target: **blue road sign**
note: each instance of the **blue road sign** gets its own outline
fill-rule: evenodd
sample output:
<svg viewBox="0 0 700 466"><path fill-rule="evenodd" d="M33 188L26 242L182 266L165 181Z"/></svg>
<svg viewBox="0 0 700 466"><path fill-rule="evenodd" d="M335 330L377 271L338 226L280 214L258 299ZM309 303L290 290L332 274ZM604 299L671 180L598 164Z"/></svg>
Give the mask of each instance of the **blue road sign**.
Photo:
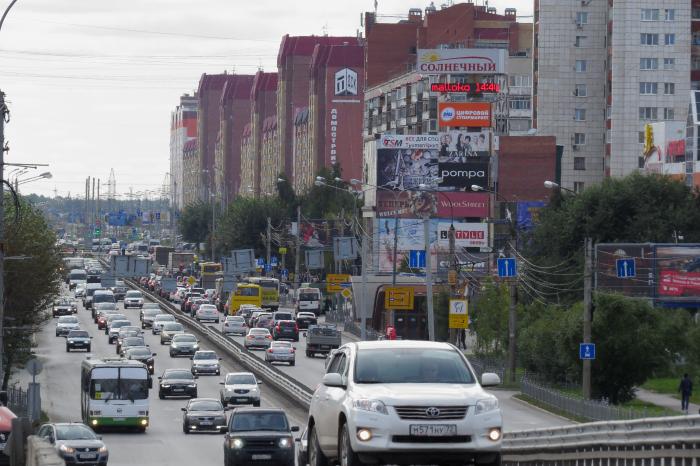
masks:
<svg viewBox="0 0 700 466"><path fill-rule="evenodd" d="M257 266L260 267L264 267L265 263L265 259L263 258L257 258L256 261Z"/></svg>
<svg viewBox="0 0 700 466"><path fill-rule="evenodd" d="M288 269L284 268L280 273L281 277L284 279L285 279L289 276L289 272Z"/></svg>
<svg viewBox="0 0 700 466"><path fill-rule="evenodd" d="M272 267L270 266L272 265L269 264L265 265L265 270L267 273L271 272Z"/></svg>
<svg viewBox="0 0 700 466"><path fill-rule="evenodd" d="M424 250L411 250L409 257L409 268L424 268L426 265L426 256Z"/></svg>
<svg viewBox="0 0 700 466"><path fill-rule="evenodd" d="M636 266L635 259L616 259L617 278L631 278L636 276Z"/></svg>
<svg viewBox="0 0 700 466"><path fill-rule="evenodd" d="M498 276L504 278L513 277L517 275L516 261L515 258L497 258Z"/></svg>
<svg viewBox="0 0 700 466"><path fill-rule="evenodd" d="M596 348L594 343L580 343L579 356L581 360L594 360L596 357Z"/></svg>
<svg viewBox="0 0 700 466"><path fill-rule="evenodd" d="M270 262L272 267L277 267L278 265L278 258L275 256L271 256Z"/></svg>
<svg viewBox="0 0 700 466"><path fill-rule="evenodd" d="M161 216L161 213L160 212L156 212L155 217L158 220L160 220Z"/></svg>

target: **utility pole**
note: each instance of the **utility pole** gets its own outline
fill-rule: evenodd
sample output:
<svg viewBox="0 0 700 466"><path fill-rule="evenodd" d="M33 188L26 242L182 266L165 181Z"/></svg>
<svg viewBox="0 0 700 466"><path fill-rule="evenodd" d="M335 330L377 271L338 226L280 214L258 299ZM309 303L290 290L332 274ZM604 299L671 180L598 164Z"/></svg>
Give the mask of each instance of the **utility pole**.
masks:
<svg viewBox="0 0 700 466"><path fill-rule="evenodd" d="M295 269L294 286L295 292L298 292L300 281L300 276L299 278L300 270L300 247L301 239L300 241L301 219L301 208L299 205L297 208L297 221L296 240L295 244L296 248L295 259Z"/></svg>
<svg viewBox="0 0 700 466"><path fill-rule="evenodd" d="M583 343L591 343L592 337L591 323L592 319L592 296L593 292L592 285L592 270L593 242L592 238L586 236L584 245L585 253L584 276L584 295L583 318ZM582 390L583 398L587 400L591 398L591 359L584 359L582 373Z"/></svg>
<svg viewBox="0 0 700 466"><path fill-rule="evenodd" d="M509 370L508 368L510 382L514 383L516 380L516 350L517 346L516 338L517 318L517 314L516 310L517 306L517 280L513 278L514 279L510 279L510 292L509 321L508 330L509 334L508 345L508 362Z"/></svg>
<svg viewBox="0 0 700 466"><path fill-rule="evenodd" d="M5 151L4 130L4 124L9 115L5 102L5 94L0 90L0 186L1 190L0 194L0 385L4 379L4 329L3 327L4 321L4 251L5 253L4 220L5 215L4 208L4 155Z"/></svg>
<svg viewBox="0 0 700 466"><path fill-rule="evenodd" d="M266 269L269 267L271 271L271 232L272 228L271 223L271 218L267 216L267 221L266 244Z"/></svg>
<svg viewBox="0 0 700 466"><path fill-rule="evenodd" d="M96 208L96 216L99 220L100 218L100 179L98 179L97 182L97 189ZM103 227L101 224L100 232L99 238L100 237L101 239L102 235L102 231ZM100 219L100 225L101 221Z"/></svg>
<svg viewBox="0 0 700 466"><path fill-rule="evenodd" d="M369 236L368 234L362 235L362 229L360 229L360 234L362 241L361 249L362 287L361 299L358 307L360 311L361 329L361 340L366 342L367 338L366 320L367 312L369 307L368 302L367 280L368 270L368 264Z"/></svg>
<svg viewBox="0 0 700 466"><path fill-rule="evenodd" d="M455 229L452 223L448 231L449 247L449 251L450 269L456 273L457 271L456 245L455 234ZM459 329L449 329L449 339L453 344L457 344ZM451 297L455 297L455 285L451 285Z"/></svg>
<svg viewBox="0 0 700 466"><path fill-rule="evenodd" d="M426 291L427 309L428 331L428 337L429 341L435 341L434 317L433 300L432 277L432 261L430 247L430 215L424 215L423 220L426 261Z"/></svg>

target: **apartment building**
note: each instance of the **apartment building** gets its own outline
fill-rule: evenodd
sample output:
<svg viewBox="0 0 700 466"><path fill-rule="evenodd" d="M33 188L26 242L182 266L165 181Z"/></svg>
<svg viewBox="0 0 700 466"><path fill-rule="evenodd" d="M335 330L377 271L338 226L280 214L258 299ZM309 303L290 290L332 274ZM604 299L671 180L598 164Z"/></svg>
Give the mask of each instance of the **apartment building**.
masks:
<svg viewBox="0 0 700 466"><path fill-rule="evenodd" d="M562 186L578 191L609 176L624 176L640 168L640 152L645 124L655 121L685 121L691 80L691 33L691 4L690 0L669 0L662 3L645 0L617 0L613 2L586 0L567 2L555 0L535 0L534 77L533 91L535 108L534 121L538 134L555 136L564 149L562 161Z"/></svg>
<svg viewBox="0 0 700 466"><path fill-rule="evenodd" d="M170 155L170 189L171 197L170 201L173 208L179 211L183 209L185 205L184 198L184 147L187 142L197 137L197 113L198 99L196 94L193 96L185 94L180 97L180 103L171 114Z"/></svg>

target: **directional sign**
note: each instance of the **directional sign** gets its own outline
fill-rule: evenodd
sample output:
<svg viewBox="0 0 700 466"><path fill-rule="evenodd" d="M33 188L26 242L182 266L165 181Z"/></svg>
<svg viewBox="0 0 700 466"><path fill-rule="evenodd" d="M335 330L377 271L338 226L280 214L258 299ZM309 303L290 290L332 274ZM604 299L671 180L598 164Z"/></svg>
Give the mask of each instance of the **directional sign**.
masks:
<svg viewBox="0 0 700 466"><path fill-rule="evenodd" d="M343 283L349 283L352 277L348 274L328 274L326 277L327 284L326 289L328 293L332 293L341 292L343 289Z"/></svg>
<svg viewBox="0 0 700 466"><path fill-rule="evenodd" d="M278 265L278 260L277 256L271 256L270 263L271 266L273 267L277 267Z"/></svg>
<svg viewBox="0 0 700 466"><path fill-rule="evenodd" d="M462 329L468 328L468 300L464 299L451 299L449 302L449 328Z"/></svg>
<svg viewBox="0 0 700 466"><path fill-rule="evenodd" d="M517 274L516 262L515 258L498 258L497 261L498 272L498 276L502 278L515 277Z"/></svg>
<svg viewBox="0 0 700 466"><path fill-rule="evenodd" d="M266 273L270 273L272 268L270 264L267 264L263 267L265 267L265 271Z"/></svg>
<svg viewBox="0 0 700 466"><path fill-rule="evenodd" d="M579 356L581 360L594 360L596 357L596 348L594 343L580 343Z"/></svg>
<svg viewBox="0 0 700 466"><path fill-rule="evenodd" d="M410 310L414 309L414 287L387 287L385 290L385 294L384 307L387 309Z"/></svg>
<svg viewBox="0 0 700 466"><path fill-rule="evenodd" d="M288 278L289 274L289 273L288 269L284 268L280 273L281 278L286 279Z"/></svg>
<svg viewBox="0 0 700 466"><path fill-rule="evenodd" d="M173 277L165 277L161 278L161 289L166 292L173 292L177 290L177 280Z"/></svg>
<svg viewBox="0 0 700 466"><path fill-rule="evenodd" d="M426 259L425 250L411 250L409 256L409 268L424 268L426 264Z"/></svg>
<svg viewBox="0 0 700 466"><path fill-rule="evenodd" d="M636 266L635 259L616 259L617 278L631 278L636 276Z"/></svg>

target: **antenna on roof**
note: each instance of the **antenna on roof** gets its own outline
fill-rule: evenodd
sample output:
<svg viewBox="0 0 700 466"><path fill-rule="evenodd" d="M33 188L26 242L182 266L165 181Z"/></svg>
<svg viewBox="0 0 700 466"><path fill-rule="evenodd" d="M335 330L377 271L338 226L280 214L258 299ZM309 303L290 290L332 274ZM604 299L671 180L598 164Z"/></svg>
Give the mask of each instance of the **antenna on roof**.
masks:
<svg viewBox="0 0 700 466"><path fill-rule="evenodd" d="M328 35L328 23L326 22L322 28L323 35L327 37Z"/></svg>
<svg viewBox="0 0 700 466"><path fill-rule="evenodd" d="M374 3L374 11L375 15L377 15L378 7L378 0L375 0Z"/></svg>

